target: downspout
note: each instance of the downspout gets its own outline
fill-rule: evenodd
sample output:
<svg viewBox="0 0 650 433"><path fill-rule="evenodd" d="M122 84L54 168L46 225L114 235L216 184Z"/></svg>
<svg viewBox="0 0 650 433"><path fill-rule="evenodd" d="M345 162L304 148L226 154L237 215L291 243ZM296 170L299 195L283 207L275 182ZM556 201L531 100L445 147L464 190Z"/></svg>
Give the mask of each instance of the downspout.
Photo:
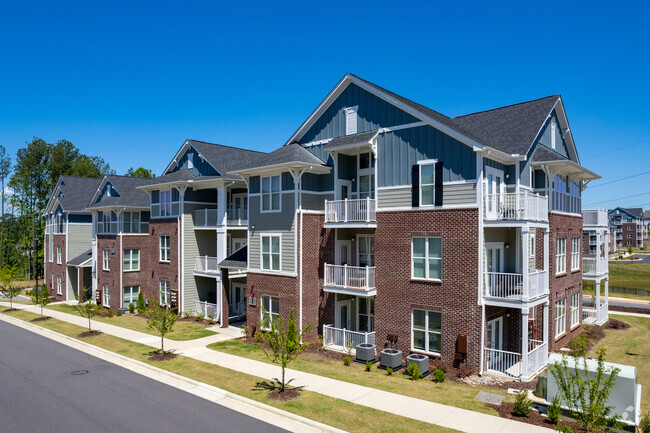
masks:
<svg viewBox="0 0 650 433"><path fill-rule="evenodd" d="M480 363L479 374L483 374L484 362L485 332L485 304L483 298L484 289L483 288L483 256L484 246L483 202L484 204L483 195L484 194L483 187L483 176L484 172L483 167L483 157L479 154L477 154L477 188L479 229L478 268L478 300L481 307L481 334L480 339L481 343L480 350Z"/></svg>
<svg viewBox="0 0 650 433"><path fill-rule="evenodd" d="M124 304L123 301L123 255L124 254L123 247L123 237L122 228L120 223L121 215L118 215L118 228L120 243L119 253L120 261L119 259L120 265L120 285L119 289L120 297L120 302L118 308L122 308ZM139 257L140 264L142 262L141 257ZM103 297L103 292L102 295Z"/></svg>

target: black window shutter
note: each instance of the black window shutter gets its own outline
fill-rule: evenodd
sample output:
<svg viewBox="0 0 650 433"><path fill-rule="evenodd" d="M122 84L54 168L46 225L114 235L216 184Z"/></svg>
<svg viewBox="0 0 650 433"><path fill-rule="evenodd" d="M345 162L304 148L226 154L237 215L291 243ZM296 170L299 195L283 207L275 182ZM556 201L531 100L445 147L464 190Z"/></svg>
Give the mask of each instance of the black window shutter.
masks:
<svg viewBox="0 0 650 433"><path fill-rule="evenodd" d="M412 207L419 207L419 194L420 178L419 165L412 165Z"/></svg>
<svg viewBox="0 0 650 433"><path fill-rule="evenodd" d="M443 202L443 162L441 161L435 163L434 179L435 185L435 191L434 196L435 206L442 206Z"/></svg>

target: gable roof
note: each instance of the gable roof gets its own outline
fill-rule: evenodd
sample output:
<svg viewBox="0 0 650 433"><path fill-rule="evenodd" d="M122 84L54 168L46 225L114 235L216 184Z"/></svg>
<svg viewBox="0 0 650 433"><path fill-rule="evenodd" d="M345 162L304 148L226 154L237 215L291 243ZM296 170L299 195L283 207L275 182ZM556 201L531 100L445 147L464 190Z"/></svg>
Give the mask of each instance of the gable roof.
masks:
<svg viewBox="0 0 650 433"><path fill-rule="evenodd" d="M333 139L326 144L323 148L329 148L345 146L356 144L367 143L372 139L378 134L378 130L373 130L366 132L360 133L339 137Z"/></svg>
<svg viewBox="0 0 650 433"><path fill-rule="evenodd" d="M83 253L67 262L67 265L74 266L80 266L85 264L92 259L92 249L89 249Z"/></svg>
<svg viewBox="0 0 650 433"><path fill-rule="evenodd" d="M543 146L538 145L530 158L532 162L541 162L563 160L567 158L554 151Z"/></svg>
<svg viewBox="0 0 650 433"><path fill-rule="evenodd" d="M102 180L101 178L93 178L70 176L61 176L58 181L50 200L58 201L65 212L81 212L85 211ZM58 196L61 191L63 193L63 197ZM48 203L48 208L54 203Z"/></svg>
<svg viewBox="0 0 650 433"><path fill-rule="evenodd" d="M104 178L92 200L95 201L101 192L101 189L105 186L107 182L110 182L119 195L118 197L109 197L97 203L92 203L88 209L95 209L113 207L148 208L150 205L150 199L148 193L136 187L147 185L156 181L156 179L147 179L127 176L107 175Z"/></svg>
<svg viewBox="0 0 650 433"><path fill-rule="evenodd" d="M321 159L297 143L293 143L279 148L270 153L261 156L248 163L248 165L232 171L229 173L236 174L252 174L260 170L271 170L277 168L300 168L311 169L312 172L319 172L326 173L332 170Z"/></svg>
<svg viewBox="0 0 650 433"><path fill-rule="evenodd" d="M644 213L642 208L627 208L617 207L608 211L610 214L618 210L622 211L636 218L643 218Z"/></svg>
<svg viewBox="0 0 650 433"><path fill-rule="evenodd" d="M238 250L233 253L218 264L219 267L228 268L243 269L247 269L247 246L245 245Z"/></svg>
<svg viewBox="0 0 650 433"><path fill-rule="evenodd" d="M197 140L187 139L183 144L163 173L163 177L169 175L171 170L175 167L175 163L182 154L191 146L221 175L225 176L228 172L247 165L253 160L266 153L257 151L239 148Z"/></svg>
<svg viewBox="0 0 650 433"><path fill-rule="evenodd" d="M643 215L644 219L650 219L650 210L646 210L648 211L645 211Z"/></svg>

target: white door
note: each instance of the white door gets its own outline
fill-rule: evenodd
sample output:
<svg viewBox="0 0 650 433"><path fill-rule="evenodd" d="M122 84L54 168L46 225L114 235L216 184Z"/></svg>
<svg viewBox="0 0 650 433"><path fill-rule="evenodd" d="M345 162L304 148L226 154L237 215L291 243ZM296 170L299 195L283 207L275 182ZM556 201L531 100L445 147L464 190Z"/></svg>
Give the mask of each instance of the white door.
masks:
<svg viewBox="0 0 650 433"><path fill-rule="evenodd" d="M498 296L499 287L500 287L501 278L498 274L504 272L504 243L498 242L486 242L486 257L487 275L486 282L489 294L493 296Z"/></svg>
<svg viewBox="0 0 650 433"><path fill-rule="evenodd" d="M350 199L351 197L351 192L352 182L349 180L340 180L339 178L338 183L338 190L336 191L336 195L335 199L337 200L341 200Z"/></svg>
<svg viewBox="0 0 650 433"><path fill-rule="evenodd" d="M351 326L351 319L352 301L353 300L349 299L344 301L337 301L336 304L335 320L337 328L350 330Z"/></svg>
<svg viewBox="0 0 650 433"><path fill-rule="evenodd" d="M246 307L245 286L238 284L231 284L229 291L229 317L236 319L243 319L246 315Z"/></svg>
<svg viewBox="0 0 650 433"><path fill-rule="evenodd" d="M491 167L486 167L487 191L487 197L486 210L489 216L493 218L498 217L500 210L500 206L503 200L503 195L505 187L504 180L504 171Z"/></svg>
<svg viewBox="0 0 650 433"><path fill-rule="evenodd" d="M335 260L337 265L348 265L348 266L352 265L351 259L352 253L352 245L351 240L336 240L337 247Z"/></svg>
<svg viewBox="0 0 650 433"><path fill-rule="evenodd" d="M498 318L493 320L488 321L487 326L487 348L497 350L502 350L502 341L503 321L503 317Z"/></svg>
<svg viewBox="0 0 650 433"><path fill-rule="evenodd" d="M372 267L374 266L374 235L359 235L357 238L357 260L358 266L363 267L367 266Z"/></svg>

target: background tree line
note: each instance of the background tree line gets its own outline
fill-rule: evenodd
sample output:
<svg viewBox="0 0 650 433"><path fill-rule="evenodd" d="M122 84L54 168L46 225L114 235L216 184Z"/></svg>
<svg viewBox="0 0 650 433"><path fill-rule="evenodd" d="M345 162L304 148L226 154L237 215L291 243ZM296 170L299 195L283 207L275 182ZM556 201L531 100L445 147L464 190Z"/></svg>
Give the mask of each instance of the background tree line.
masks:
<svg viewBox="0 0 650 433"><path fill-rule="evenodd" d="M101 157L85 155L72 143L66 140L60 140L55 143L50 143L35 137L16 152L14 160L7 152L5 147L0 144L0 182L2 189L1 203L2 215L0 222L0 267L7 265L16 268L17 274L27 279L41 278L43 274L45 220L43 214L52 191L61 175L100 178L107 174L116 174ZM155 177L151 171L140 167L136 169L130 168L125 175L137 177Z"/></svg>

